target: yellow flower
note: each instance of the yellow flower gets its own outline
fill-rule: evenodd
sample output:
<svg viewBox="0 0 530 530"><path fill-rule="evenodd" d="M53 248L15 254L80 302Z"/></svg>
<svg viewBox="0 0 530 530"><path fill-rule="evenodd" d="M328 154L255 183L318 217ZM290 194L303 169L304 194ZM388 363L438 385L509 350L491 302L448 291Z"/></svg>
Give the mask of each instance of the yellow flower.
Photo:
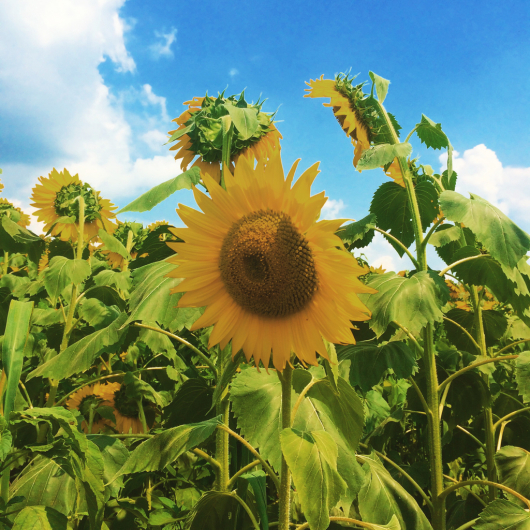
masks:
<svg viewBox="0 0 530 530"><path fill-rule="evenodd" d="M97 237L100 228L110 233L114 232L116 225L109 220L116 216L112 211L117 208L108 200L101 198L99 192L94 190L90 185L82 182L77 175L71 176L67 170L59 172L54 168L47 178L39 177L40 183L33 188L32 205L38 209L33 215L38 216L38 221L45 221L44 231L46 232L54 225L51 232L51 236L58 236L65 241L70 240L77 242L79 222L79 202L75 199L82 194L85 201L85 212L84 239L89 240ZM55 222L62 217L70 217L75 221L70 223Z"/></svg>
<svg viewBox="0 0 530 530"><path fill-rule="evenodd" d="M183 102L189 108L173 121L180 126L176 129L169 132L170 136L193 123L194 130L180 137L170 150L176 150L175 160L182 159L181 168L184 172L195 158L195 160L191 167L198 167L202 174L207 174L217 182L220 182L222 146L219 140L218 112L210 110L227 101L236 102L235 97L225 98L214 98L208 96L204 97L194 97L192 101ZM256 104L257 114L260 125L259 129L251 138L243 140L238 138L237 131L232 140L231 155L232 160L235 164L240 157L244 157L251 161L263 159L267 160L280 150L280 141L282 137L272 121L273 116L261 111L261 105ZM199 119L202 114L206 114L206 119Z"/></svg>
<svg viewBox="0 0 530 530"><path fill-rule="evenodd" d="M14 216L12 211L9 216L12 217L19 226L25 227L29 226L30 222L30 216L24 213L20 208L16 207L10 202L4 198L0 198L0 216L7 215L5 212L9 210L15 210Z"/></svg>
<svg viewBox="0 0 530 530"><path fill-rule="evenodd" d="M241 158L235 168L235 176L227 172L226 191L207 175L202 176L212 198L194 188L195 199L204 213L180 204L177 212L188 228L171 229L184 243L168 243L178 254L170 260L180 266L169 276L185 278L172 292L185 292L179 302L180 307L208 307L191 329L215 325L209 340L209 348L219 343L222 349L232 340L232 351L234 355L242 348L247 358L268 367L271 354L276 369L283 370L293 350L302 362L317 365L316 352L327 358L327 353L323 338L332 343L354 344L351 321L369 320L369 311L360 301L356 293L374 292L357 278L366 272L345 249L335 232L345 220L317 220L327 199L323 193L310 196L310 187L318 172L318 163L306 170L291 188L298 160L285 178L279 154L267 163L260 161L256 167L245 158Z"/></svg>
<svg viewBox="0 0 530 530"><path fill-rule="evenodd" d="M395 158L385 173L389 177L393 179L396 183L405 188L405 184L403 178L400 166L397 158Z"/></svg>
<svg viewBox="0 0 530 530"><path fill-rule="evenodd" d="M327 107L332 107L334 115L339 122L342 128L351 141L355 148L354 155L353 164L355 168L364 150L369 149L371 136L370 126L364 118L358 105L358 98L362 96L362 91L356 87L349 87L349 96L345 90L340 89L344 87L346 78L338 76L336 80L323 79L323 74L320 79L310 80L307 84L310 88L306 90L304 97L316 98L325 97L330 97L330 103L322 104Z"/></svg>
<svg viewBox="0 0 530 530"><path fill-rule="evenodd" d="M88 433L90 407L113 406L107 398L108 390L108 384L96 383L93 385L88 385L82 388L70 396L66 403L67 408L71 410L76 409L80 411L86 419L80 424L85 433ZM95 413L91 431L91 434L97 434L111 423Z"/></svg>
<svg viewBox="0 0 530 530"><path fill-rule="evenodd" d="M4 186L2 182L0 180L0 193L4 188Z"/></svg>
<svg viewBox="0 0 530 530"><path fill-rule="evenodd" d="M125 387L117 383L112 383L112 388L108 388L107 397L114 408L114 413L116 420L116 428L118 432L126 434L131 433L135 434L144 432L142 424L139 418L139 411L137 402L127 397Z"/></svg>

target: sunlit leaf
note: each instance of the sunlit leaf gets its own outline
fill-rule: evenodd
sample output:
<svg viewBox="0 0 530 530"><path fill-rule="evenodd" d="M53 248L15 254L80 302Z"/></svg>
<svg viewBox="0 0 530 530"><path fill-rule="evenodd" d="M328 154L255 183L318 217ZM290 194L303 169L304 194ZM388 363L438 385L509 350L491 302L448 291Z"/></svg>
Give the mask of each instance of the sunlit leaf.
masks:
<svg viewBox="0 0 530 530"><path fill-rule="evenodd" d="M57 298L66 287L71 284L78 285L87 279L91 273L91 269L88 261L77 259L72 260L62 256L55 256L50 262L44 274L44 281L46 289L52 301L52 305L56 303Z"/></svg>
<svg viewBox="0 0 530 530"><path fill-rule="evenodd" d="M448 148L449 144L449 140L442 130L441 125L442 124L436 123L426 116L422 114L422 118L420 123L416 125L416 133L421 142L425 144L428 148L437 149Z"/></svg>
<svg viewBox="0 0 530 530"><path fill-rule="evenodd" d="M521 494L527 498L530 496L530 453L523 448L510 446L504 446L495 453L495 464L497 469L499 482ZM521 502L512 497L511 500L516 503Z"/></svg>
<svg viewBox="0 0 530 530"><path fill-rule="evenodd" d="M375 86L376 90L377 98L382 105L385 99L387 94L390 81L381 77L373 72L370 71L369 74L370 77Z"/></svg>
<svg viewBox="0 0 530 530"><path fill-rule="evenodd" d="M516 361L516 373L515 375L517 383L519 393L523 398L524 403L530 403L530 351L526 351L519 354L519 356Z"/></svg>
<svg viewBox="0 0 530 530"><path fill-rule="evenodd" d="M480 515L479 521L473 526L474 530L530 530L530 513L523 508L503 499L497 499L486 506Z"/></svg>
<svg viewBox="0 0 530 530"><path fill-rule="evenodd" d="M46 506L28 506L16 515L12 529L15 530L67 530L68 520L65 515L50 507Z"/></svg>

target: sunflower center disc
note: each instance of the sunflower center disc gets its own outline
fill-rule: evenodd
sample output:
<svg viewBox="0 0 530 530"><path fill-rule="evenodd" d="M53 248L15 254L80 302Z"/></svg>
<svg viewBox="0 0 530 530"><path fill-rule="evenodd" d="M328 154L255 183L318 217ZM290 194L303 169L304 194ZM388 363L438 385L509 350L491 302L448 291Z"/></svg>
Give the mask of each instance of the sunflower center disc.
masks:
<svg viewBox="0 0 530 530"><path fill-rule="evenodd" d="M73 183L61 188L57 194L54 202L55 210L58 216L66 216L75 218L75 222L79 222L79 201L76 199L82 194L85 204L85 222L91 222L100 217L99 212L102 208L99 203L98 196L88 184Z"/></svg>
<svg viewBox="0 0 530 530"><path fill-rule="evenodd" d="M219 265L222 279L228 292L240 307L257 315L271 317L284 317L296 313L305 307L318 289L318 278L312 253L307 241L294 225L288 215L267 210L259 210L244 217L232 226L225 239L222 246Z"/></svg>

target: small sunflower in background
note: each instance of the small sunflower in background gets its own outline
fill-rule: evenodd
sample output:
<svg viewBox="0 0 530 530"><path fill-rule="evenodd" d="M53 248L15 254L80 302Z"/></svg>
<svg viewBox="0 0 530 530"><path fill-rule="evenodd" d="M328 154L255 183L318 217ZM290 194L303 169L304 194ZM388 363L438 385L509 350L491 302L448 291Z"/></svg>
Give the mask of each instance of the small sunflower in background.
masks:
<svg viewBox="0 0 530 530"><path fill-rule="evenodd" d="M0 193L4 188L4 186L2 182L1 181L0 179ZM0 172L1 174L1 169Z"/></svg>
<svg viewBox="0 0 530 530"><path fill-rule="evenodd" d="M245 101L243 93L239 98L232 96L226 98L221 95L215 98L209 96L201 97L196 97L184 103L189 108L174 120L180 127L167 133L173 136L180 131L184 133L177 138L177 143L170 148L171 151L176 150L175 160L182 159L181 168L184 172L193 161L192 167L198 167L203 174L208 174L215 182L220 182L223 138L220 118L227 115L233 108L245 110L255 127L251 134L247 131L241 131L234 126L234 132L231 145L231 159L235 164L241 156L252 162L256 160L267 160L280 150L280 141L282 137L273 122L274 114L266 113L261 110L263 103L250 104Z"/></svg>
<svg viewBox="0 0 530 530"><path fill-rule="evenodd" d="M169 276L185 278L172 292L185 292L179 302L180 307L206 307L204 314L193 324L192 330L214 325L208 347L219 344L222 349L231 341L234 356L242 348L248 361L252 356L256 365L268 367L271 355L275 369L283 371L293 351L303 363L317 365L317 353L328 358L323 338L332 343L354 344L351 321L362 321L370 319L370 313L358 297L358 293L375 292L357 278L365 272L355 259L345 250L339 237L334 234L345 220L317 220L327 199L323 192L311 197L310 188L318 172L317 163L305 171L293 185L296 161L285 179L280 155L266 162L259 161L257 166L242 157L236 165L234 175L226 171L226 191L208 175L202 175L211 197L194 188L195 200L204 213L180 204L177 212L188 228L171 230L185 242L167 244L178 253L170 261L180 266Z"/></svg>
<svg viewBox="0 0 530 530"><path fill-rule="evenodd" d="M44 231L46 232L51 229L51 235L60 237L63 241L71 240L73 242L77 241L79 222L79 203L76 197L83 196L85 205L84 239L89 240L96 238L100 229L113 233L117 226L110 220L116 217L112 210L117 209L109 200L101 198L99 192L95 190L87 183L82 183L77 174L73 176L65 169L60 173L54 168L47 178L39 177L40 183L33 188L32 205L38 209L33 215L37 216L39 221L45 222ZM63 217L64 221L56 222ZM65 218L70 218L70 222Z"/></svg>
<svg viewBox="0 0 530 530"><path fill-rule="evenodd" d="M137 255L136 249L140 248L149 233L149 230L144 228L141 223L129 222L122 222L117 219L117 227L113 234L125 247L129 249L130 254L133 260ZM106 258L112 269L124 269L125 258L118 253L107 250L101 250L101 252Z"/></svg>
<svg viewBox="0 0 530 530"><path fill-rule="evenodd" d="M0 217L6 215L20 226L26 228L30 223L30 216L26 214L19 208L13 205L11 202L4 198L0 198Z"/></svg>
<svg viewBox="0 0 530 530"><path fill-rule="evenodd" d="M119 433L128 434L134 434L143 433L144 431L140 418L139 413L138 403L134 400L128 397L126 393L126 387L118 383L114 383L115 386L107 393L108 399L113 403L114 413L116 420L116 429ZM151 412L147 406L145 411L149 417Z"/></svg>
<svg viewBox="0 0 530 530"><path fill-rule="evenodd" d="M84 417L81 427L85 433L89 433L90 414L92 408L93 418L92 427L89 434L97 434L111 424L109 420L102 417L96 410L103 406L112 407L112 403L108 398L109 388L109 384L96 383L93 385L89 385L82 388L70 396L66 403L67 408L71 410L75 409L79 410Z"/></svg>

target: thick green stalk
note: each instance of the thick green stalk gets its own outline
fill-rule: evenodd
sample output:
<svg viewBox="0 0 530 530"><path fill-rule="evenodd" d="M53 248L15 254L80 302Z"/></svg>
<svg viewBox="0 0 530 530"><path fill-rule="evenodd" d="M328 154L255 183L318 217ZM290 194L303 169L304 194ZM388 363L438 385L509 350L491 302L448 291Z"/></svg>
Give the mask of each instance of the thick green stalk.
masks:
<svg viewBox="0 0 530 530"><path fill-rule="evenodd" d="M229 433L224 430L217 429L216 436L216 450L215 459L221 464L217 471L216 489L219 491L228 491L229 475ZM223 424L229 427L229 399L225 396L221 396L221 398L216 406L216 414L221 416ZM223 351L219 348L217 367L217 373L220 377L223 372L225 355Z"/></svg>
<svg viewBox="0 0 530 530"><path fill-rule="evenodd" d="M290 496L291 484L291 472L283 454L282 455L280 481L279 504L279 530L289 530L290 526L290 508L291 500ZM291 427L291 404L292 382L292 367L287 364L280 379L282 388L281 421L282 429L286 429Z"/></svg>
<svg viewBox="0 0 530 530"><path fill-rule="evenodd" d="M9 253L6 251L4 251L3 266L3 274L6 275L7 275L9 266Z"/></svg>
<svg viewBox="0 0 530 530"><path fill-rule="evenodd" d="M496 482L496 471L494 458L495 452L495 430L489 392L489 382L487 374L482 374L483 379L488 391L484 398L484 410L483 410L485 434L485 445L487 472L488 481L492 482ZM476 340L480 348L481 354L484 358L488 356L485 338L484 326L482 312L477 286L470 286L471 301L474 311L474 323ZM488 487L488 498L490 502L496 499L496 488L490 485Z"/></svg>
<svg viewBox="0 0 530 530"><path fill-rule="evenodd" d="M438 379L436 369L436 361L433 338L433 328L431 324L427 324L423 332L423 357L426 376L427 391L426 395L429 436L429 452L431 475L431 489L433 509L432 525L434 530L445 530L445 498L440 496L443 490L443 469L441 443L441 430L439 412ZM425 245L423 245L423 231L418 203L411 174L406 157L398 157L399 163L406 189L412 218L416 246L417 260L420 270L428 270ZM400 143L397 134L383 105L378 103L382 115L391 134L392 144Z"/></svg>

